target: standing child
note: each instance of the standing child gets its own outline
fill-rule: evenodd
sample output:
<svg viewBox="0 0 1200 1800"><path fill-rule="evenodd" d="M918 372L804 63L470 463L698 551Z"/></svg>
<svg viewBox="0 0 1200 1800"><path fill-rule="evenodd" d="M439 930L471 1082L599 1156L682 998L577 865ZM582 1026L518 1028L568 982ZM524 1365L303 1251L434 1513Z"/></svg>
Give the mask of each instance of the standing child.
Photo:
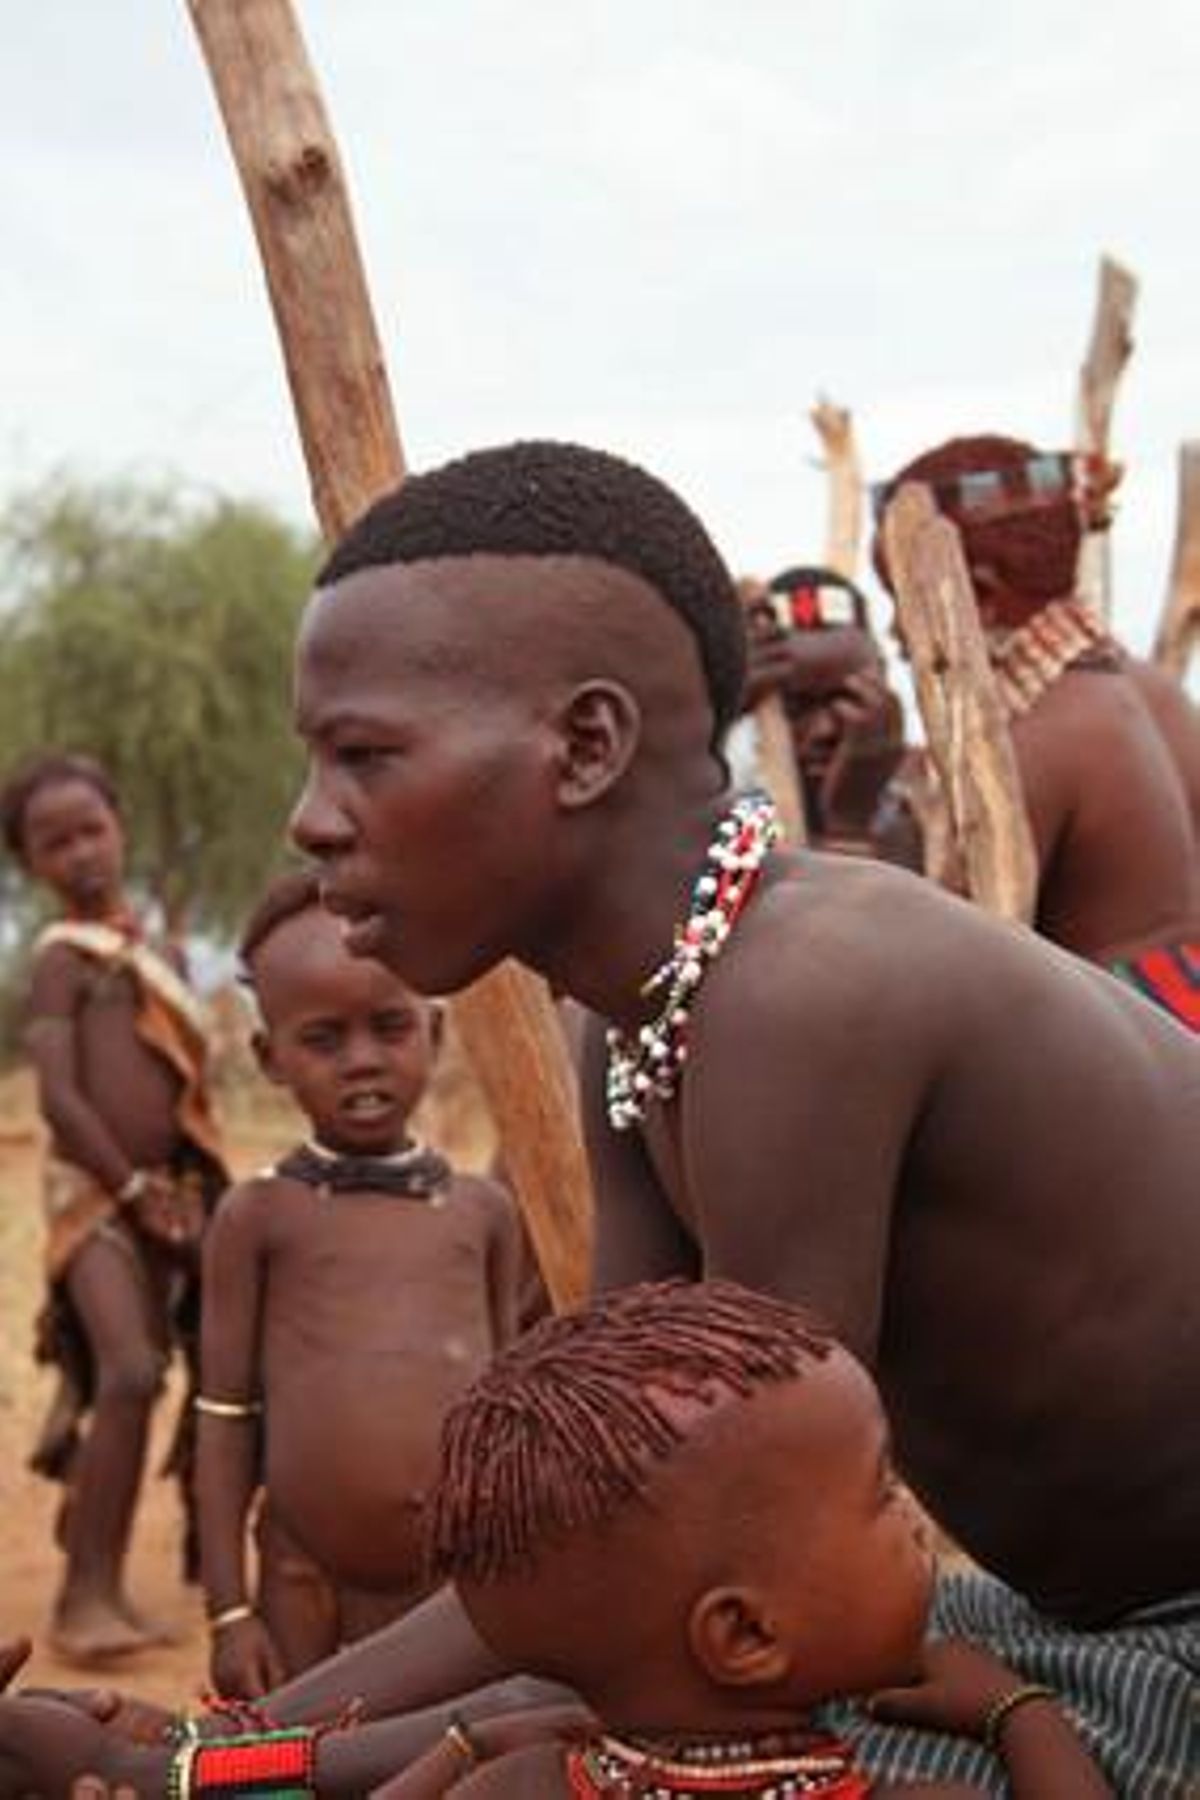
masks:
<svg viewBox="0 0 1200 1800"><path fill-rule="evenodd" d="M342 926L321 908L316 877L292 873L272 886L247 928L241 951L263 1018L257 1053L270 1078L289 1089L313 1127L313 1137L261 1176L236 1186L220 1204L207 1248L198 1483L205 1583L214 1642L212 1676L220 1692L248 1697L407 1609L428 1588L421 1555L422 1508L444 1411L514 1331L520 1245L516 1216L503 1190L489 1181L455 1174L439 1154L410 1141L408 1122L428 1080L434 1054L435 1012L380 965L349 955ZM244 1525L259 1477L258 1430L261 1415L266 1515L258 1607L247 1599ZM336 1605L323 1606L309 1555L336 1590Z"/></svg>
<svg viewBox="0 0 1200 1800"><path fill-rule="evenodd" d="M117 797L106 771L85 756L43 754L18 773L0 794L0 819L8 849L61 903L64 916L36 941L28 1002L26 1039L51 1140L45 1187L51 1296L44 1339L63 1366L63 1381L34 1465L71 1478L60 1534L66 1554L65 1578L54 1608L53 1646L69 1660L87 1663L138 1649L160 1636L134 1611L123 1590L123 1568L146 1451L148 1425L174 1328L183 1337L197 1309L197 1247L207 1201L226 1179L204 1082L205 1043L200 1016L176 953L160 954L150 946L124 892L124 841ZM81 1438L78 1416L90 1399L91 1426Z"/></svg>

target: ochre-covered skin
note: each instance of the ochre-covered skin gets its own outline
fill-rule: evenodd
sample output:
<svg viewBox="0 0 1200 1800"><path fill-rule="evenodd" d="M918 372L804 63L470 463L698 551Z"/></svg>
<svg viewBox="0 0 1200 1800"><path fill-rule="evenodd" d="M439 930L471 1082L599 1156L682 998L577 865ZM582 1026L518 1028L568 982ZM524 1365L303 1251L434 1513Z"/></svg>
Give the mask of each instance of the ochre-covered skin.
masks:
<svg viewBox="0 0 1200 1800"><path fill-rule="evenodd" d="M1200 1402L1200 1316L1189 1299L1200 1239L1194 1188L1200 1157L1200 1049L1108 978L901 873L830 858L776 858L697 1000L683 1091L635 1137L617 1141L603 1117L600 1030L583 1080L599 1206L599 1282L705 1269L812 1305L878 1374L905 1475L969 1550L1052 1612L1092 1623L1194 1583L1200 1440L1183 1426ZM642 582L583 559L477 557L359 573L313 603L302 632L297 709L313 761L295 827L370 950L416 981L453 987L507 948L626 1030L647 1016L638 989L665 952L723 800L698 662L685 627ZM445 666L448 641L478 676ZM596 622L617 615L622 635L603 639Z"/></svg>

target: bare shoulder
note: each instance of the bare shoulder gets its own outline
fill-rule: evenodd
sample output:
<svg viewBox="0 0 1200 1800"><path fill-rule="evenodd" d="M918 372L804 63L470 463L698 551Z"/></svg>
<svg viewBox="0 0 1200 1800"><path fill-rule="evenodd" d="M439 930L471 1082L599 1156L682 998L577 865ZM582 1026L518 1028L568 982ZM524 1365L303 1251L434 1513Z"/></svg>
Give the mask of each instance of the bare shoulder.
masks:
<svg viewBox="0 0 1200 1800"><path fill-rule="evenodd" d="M1159 665L1151 661L1127 655L1123 665L1125 671L1152 710L1188 720L1193 727L1200 728L1200 713L1179 680Z"/></svg>
<svg viewBox="0 0 1200 1800"><path fill-rule="evenodd" d="M275 1174L269 1170L233 1183L223 1193L216 1206L209 1228L209 1235L254 1232L264 1229L269 1219L278 1212L281 1204L294 1197L297 1184Z"/></svg>
<svg viewBox="0 0 1200 1800"><path fill-rule="evenodd" d="M1125 661L1129 677L1174 753L1191 767L1200 766L1200 711L1178 680L1154 663L1129 657Z"/></svg>
<svg viewBox="0 0 1200 1800"><path fill-rule="evenodd" d="M509 1191L503 1184L485 1176L454 1170L449 1197L457 1206L474 1209L483 1228L489 1231L505 1228L516 1216L515 1203Z"/></svg>
<svg viewBox="0 0 1200 1800"><path fill-rule="evenodd" d="M32 1010L36 1012L46 1006L61 1010L73 1003L85 990L89 973L88 960L84 954L67 942L57 940L34 952L29 974L29 991Z"/></svg>
<svg viewBox="0 0 1200 1800"><path fill-rule="evenodd" d="M1068 741L1083 734L1109 745L1140 741L1152 727L1152 715L1138 681L1124 668L1079 668L1068 669L1028 712L1014 722L1014 741L1029 740Z"/></svg>
<svg viewBox="0 0 1200 1800"><path fill-rule="evenodd" d="M789 858L747 911L704 990L714 1017L720 1013L751 1015L769 1033L781 1031L787 1036L834 1027L853 1032L873 1020L877 1029L912 1029L912 1013L927 1021L935 1017L937 990L955 962L990 956L993 937L977 910L909 872L872 861L810 854Z"/></svg>

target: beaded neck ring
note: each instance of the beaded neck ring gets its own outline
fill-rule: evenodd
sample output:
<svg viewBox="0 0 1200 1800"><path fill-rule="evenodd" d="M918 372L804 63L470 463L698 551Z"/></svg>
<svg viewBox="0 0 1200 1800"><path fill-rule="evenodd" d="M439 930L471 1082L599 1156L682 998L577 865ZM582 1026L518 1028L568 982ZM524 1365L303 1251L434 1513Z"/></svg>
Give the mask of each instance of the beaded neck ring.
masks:
<svg viewBox="0 0 1200 1800"><path fill-rule="evenodd" d="M607 1111L612 1128L623 1132L644 1118L649 1101L669 1099L675 1091L687 1054L686 1039L691 1010L708 966L717 958L755 885L765 857L781 835L774 807L764 794L754 793L740 797L718 824L702 870L695 883L686 920L676 928L673 952L641 987L644 997L662 991L666 995L657 1016L629 1036L613 1026L608 1030Z"/></svg>
<svg viewBox="0 0 1200 1800"><path fill-rule="evenodd" d="M757 1800L800 1800L804 1796L824 1796L826 1800L863 1800L869 1791L865 1778L855 1770L849 1749L835 1739L799 1732L746 1740L655 1746L607 1735L574 1753L567 1765L574 1800L595 1800L607 1794L629 1800L705 1800L706 1796L753 1797Z"/></svg>
<svg viewBox="0 0 1200 1800"><path fill-rule="evenodd" d="M1001 700L1010 721L1029 712L1067 669L1088 652L1114 651L1113 641L1103 625L1080 601L1066 600L1047 603L1023 625L1011 630L995 630L989 633L989 656L996 674Z"/></svg>

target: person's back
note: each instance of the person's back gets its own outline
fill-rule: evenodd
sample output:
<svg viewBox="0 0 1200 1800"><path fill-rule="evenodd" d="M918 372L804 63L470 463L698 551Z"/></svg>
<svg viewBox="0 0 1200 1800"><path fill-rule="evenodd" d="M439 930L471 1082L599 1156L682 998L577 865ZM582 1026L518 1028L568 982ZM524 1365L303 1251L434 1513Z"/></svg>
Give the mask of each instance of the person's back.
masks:
<svg viewBox="0 0 1200 1800"><path fill-rule="evenodd" d="M320 908L312 876L281 877L249 925L242 953L263 1019L257 1049L270 1076L291 1091L313 1127L314 1138L224 1196L214 1221L207 1252L199 1484L206 1587L217 1640L213 1673L222 1692L252 1694L407 1610L428 1589L419 1520L445 1410L515 1329L519 1244L511 1202L494 1183L455 1173L440 1155L407 1139L407 1125L433 1064L435 1026L430 1007L382 968L347 956L338 924ZM242 1536L253 1477L247 1447L262 1412L266 1569L256 1611L246 1597ZM299 1552L313 1560L333 1590L322 1608Z"/></svg>
<svg viewBox="0 0 1200 1800"><path fill-rule="evenodd" d="M1151 945L1178 942L1200 934L1200 861L1188 798L1176 767L1136 685L1120 665L1069 668L1031 711L1013 722L1011 732L1040 866L1036 926L1047 936L1104 967L1133 956Z"/></svg>
<svg viewBox="0 0 1200 1800"><path fill-rule="evenodd" d="M1195 1181L1200 1162L1200 1057L1189 1039L1109 978L899 871L813 856L791 859L769 875L709 978L693 1019L683 1104L656 1113L642 1125L656 1180L640 1189L646 1211L668 1205L703 1251L703 1269L815 1307L875 1370L891 1414L901 1463L922 1498L977 1558L1056 1614L1081 1620L1112 1617L1200 1579L1194 1520L1200 1511L1200 1440L1181 1420L1200 1415L1200 1315L1189 1299L1200 1257ZM601 1207L601 1281L632 1278L647 1220L629 1221L619 1195L632 1148L605 1133L595 1072L587 1086ZM1077 1396L1103 1394L1104 1430ZM1156 1529L1141 1527L1152 1494Z"/></svg>
<svg viewBox="0 0 1200 1800"><path fill-rule="evenodd" d="M1196 843L1200 848L1200 713L1181 683L1159 665L1126 652L1123 658L1124 668L1142 696L1171 755L1187 793Z"/></svg>
<svg viewBox="0 0 1200 1800"><path fill-rule="evenodd" d="M1143 951L1200 941L1200 848L1184 773L1123 651L1071 596L1083 522L1071 459L1037 454L1030 445L995 436L953 440L911 461L882 492L882 496L906 480L923 481L959 529L1010 729L1038 857L1037 928L1058 943L1105 966L1136 964ZM876 561L886 580L886 560L877 544Z"/></svg>

